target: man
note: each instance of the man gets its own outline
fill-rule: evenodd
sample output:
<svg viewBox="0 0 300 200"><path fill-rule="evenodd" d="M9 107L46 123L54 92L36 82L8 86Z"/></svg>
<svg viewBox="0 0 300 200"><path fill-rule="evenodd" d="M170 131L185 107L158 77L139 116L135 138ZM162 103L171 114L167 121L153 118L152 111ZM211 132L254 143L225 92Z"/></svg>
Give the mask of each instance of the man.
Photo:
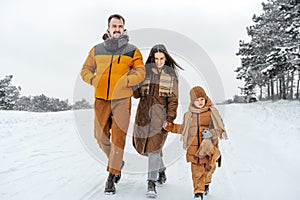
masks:
<svg viewBox="0 0 300 200"><path fill-rule="evenodd" d="M142 60L142 56L139 50L135 46L128 43L129 39L124 28L125 20L121 15L115 14L108 17L108 28L103 37L104 41L91 49L82 69L81 74L83 80L89 84L93 85L95 89L95 99L94 108L95 114L94 131L94 135L100 147L106 155L108 159L107 170L109 173L106 183L105 190L105 194L115 194L115 185L121 177L121 170L124 164L123 158L125 142L128 127L130 118L132 88L144 80L145 76L145 67Z"/></svg>

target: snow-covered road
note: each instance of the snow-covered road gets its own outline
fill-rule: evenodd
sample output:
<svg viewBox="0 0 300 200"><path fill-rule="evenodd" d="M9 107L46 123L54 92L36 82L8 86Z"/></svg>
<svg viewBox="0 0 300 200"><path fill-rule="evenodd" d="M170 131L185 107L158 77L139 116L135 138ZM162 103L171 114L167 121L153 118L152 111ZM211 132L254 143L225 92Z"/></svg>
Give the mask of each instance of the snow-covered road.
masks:
<svg viewBox="0 0 300 200"><path fill-rule="evenodd" d="M73 111L54 113L34 113L11 111L0 111L0 200L11 199L15 200L24 199L36 200L45 199L55 200L60 199L127 199L133 200L145 199L146 183L146 174L130 171L132 163L129 157L125 157L126 163L121 181L117 186L117 194L113 196L107 196L103 193L105 181L107 176L106 167L93 158L84 146L78 133L92 135L91 119L85 118L89 127L85 133L77 125L85 122L76 120ZM217 169L214 175L210 195L205 199L212 200L264 200L269 199L276 200L283 199L294 200L298 199L297 188L300 178L300 161L299 157L300 147L300 102L279 101L275 103L267 102L260 102L252 104L234 104L218 107L223 110L224 119L229 136L229 140L220 142L220 146L223 154L222 167ZM158 189L158 199L193 199L193 193L190 166L185 160L184 151L174 162L168 162L167 175L168 180L166 184ZM134 153L131 141L131 134L128 134L126 150ZM175 145L179 135L169 135L168 140L169 144ZM93 110L85 110L86 115L92 117ZM176 121L180 122L183 116L179 115Z"/></svg>

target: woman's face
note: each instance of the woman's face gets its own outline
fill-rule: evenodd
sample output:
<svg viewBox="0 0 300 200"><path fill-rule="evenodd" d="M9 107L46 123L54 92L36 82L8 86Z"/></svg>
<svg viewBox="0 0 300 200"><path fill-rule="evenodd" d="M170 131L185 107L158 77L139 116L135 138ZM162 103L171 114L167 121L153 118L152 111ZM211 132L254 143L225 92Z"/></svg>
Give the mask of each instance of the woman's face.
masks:
<svg viewBox="0 0 300 200"><path fill-rule="evenodd" d="M161 52L157 52L154 54L155 64L158 68L160 68L165 65L166 59L165 54Z"/></svg>
<svg viewBox="0 0 300 200"><path fill-rule="evenodd" d="M199 98L198 98L194 101L194 105L198 108L203 108L205 105L205 98L201 97Z"/></svg>

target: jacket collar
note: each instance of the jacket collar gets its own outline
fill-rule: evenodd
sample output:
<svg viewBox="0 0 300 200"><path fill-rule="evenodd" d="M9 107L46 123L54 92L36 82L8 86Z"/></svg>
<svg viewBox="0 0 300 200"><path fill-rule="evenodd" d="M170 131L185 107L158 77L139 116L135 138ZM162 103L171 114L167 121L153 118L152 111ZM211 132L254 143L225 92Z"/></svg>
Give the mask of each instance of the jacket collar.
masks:
<svg viewBox="0 0 300 200"><path fill-rule="evenodd" d="M128 44L129 38L129 36L128 36L126 31L124 31L124 33L118 38L106 38L104 42L104 46L108 51L112 51L112 52L116 51L124 46Z"/></svg>

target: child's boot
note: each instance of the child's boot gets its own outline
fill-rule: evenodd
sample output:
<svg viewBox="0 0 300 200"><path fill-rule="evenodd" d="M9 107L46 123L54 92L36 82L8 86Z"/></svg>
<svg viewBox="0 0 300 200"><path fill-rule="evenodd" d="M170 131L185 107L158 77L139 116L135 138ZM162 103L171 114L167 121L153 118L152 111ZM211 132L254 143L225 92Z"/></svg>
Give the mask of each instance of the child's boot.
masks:
<svg viewBox="0 0 300 200"><path fill-rule="evenodd" d="M209 185L205 185L205 188L204 195L208 195L209 191Z"/></svg>
<svg viewBox="0 0 300 200"><path fill-rule="evenodd" d="M194 199L197 200L203 200L203 193L197 193L194 195Z"/></svg>

